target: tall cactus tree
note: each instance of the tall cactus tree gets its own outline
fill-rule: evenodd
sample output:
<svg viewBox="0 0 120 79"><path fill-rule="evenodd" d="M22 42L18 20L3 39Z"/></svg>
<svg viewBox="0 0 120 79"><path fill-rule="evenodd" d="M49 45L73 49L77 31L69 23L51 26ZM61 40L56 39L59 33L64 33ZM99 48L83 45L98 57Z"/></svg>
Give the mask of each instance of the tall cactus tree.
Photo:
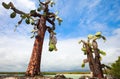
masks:
<svg viewBox="0 0 120 79"><path fill-rule="evenodd" d="M22 23L23 20L24 22L25 20L26 24L30 24L34 26L33 29L32 34L33 32L33 36L31 38L35 37L35 40L32 53L28 67L26 73L27 76L31 76L40 75L41 73L40 69L41 61L42 50L44 38L46 31L48 31L50 35L49 47L49 51L57 50L56 45L57 41L55 35L56 33L54 32L55 28L55 20L58 20L59 25L61 24L62 20L62 19L57 16L57 13L50 12L49 10L49 6L51 6L51 7L55 4L52 0L48 0L44 2L42 2L39 0L40 4L39 2L39 7L37 9L33 10L32 10L28 13L23 12L16 8L12 2L9 2L8 4L4 2L2 3L3 7L7 9L11 9L13 11L10 15L11 18L15 18L17 13L18 14L19 14L21 18L19 22L18 20L18 25L17 23L16 27ZM47 22L48 22L52 25L51 26L47 26Z"/></svg>
<svg viewBox="0 0 120 79"><path fill-rule="evenodd" d="M80 39L79 43L83 43L83 47L80 49L85 53L83 54L87 55L87 59L84 59L83 62L82 67L83 67L86 65L84 64L88 62L89 64L89 66L92 73L93 71L93 77L103 78L104 76L103 75L102 66L101 61L100 63L101 58L100 54L105 55L106 55L106 53L98 48L98 45L97 40L101 38L104 40L106 40L106 38L100 34L102 33L100 32L98 32L94 35L90 35L92 34L88 35L88 37L87 41L81 40Z"/></svg>

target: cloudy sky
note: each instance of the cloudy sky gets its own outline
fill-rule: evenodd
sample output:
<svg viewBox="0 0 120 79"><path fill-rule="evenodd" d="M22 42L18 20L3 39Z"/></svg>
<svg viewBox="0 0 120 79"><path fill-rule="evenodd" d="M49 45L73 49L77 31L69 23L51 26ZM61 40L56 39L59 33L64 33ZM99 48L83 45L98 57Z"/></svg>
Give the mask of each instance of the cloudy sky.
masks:
<svg viewBox="0 0 120 79"><path fill-rule="evenodd" d="M41 67L42 71L59 71L80 70L84 70L89 69L87 65L85 69L80 68L82 67L81 66L82 60L86 58L81 50L81 45L78 44L78 41L82 39L86 39L88 34L93 34L97 32L97 31L101 31L104 36L106 36L107 40L105 43L101 40L97 41L99 42L99 48L100 48L107 52L107 56L103 57L102 63L109 64L115 61L120 54L120 41L119 43L120 37L120 0L53 0L57 3L56 4L53 9L52 7L50 11L59 11L59 15L63 20L62 25L60 26L59 27L57 23L56 26L56 30L58 42L57 45L58 51L56 52L49 52L48 49L48 34L46 31L46 36L45 38L43 50ZM6 2L7 3L11 1L15 4L16 7L23 11L28 12L32 9L36 9L38 5L38 0L1 0L0 3L0 72L3 71L26 71L27 66L32 52L33 42L34 44L34 39L30 39L30 38L32 34L30 33L33 27L34 26L28 25L24 23L19 26L15 33L14 30L15 26L20 19L18 15L15 19L11 19L9 16L12 11L11 10L7 10L5 9L1 6L2 2Z"/></svg>

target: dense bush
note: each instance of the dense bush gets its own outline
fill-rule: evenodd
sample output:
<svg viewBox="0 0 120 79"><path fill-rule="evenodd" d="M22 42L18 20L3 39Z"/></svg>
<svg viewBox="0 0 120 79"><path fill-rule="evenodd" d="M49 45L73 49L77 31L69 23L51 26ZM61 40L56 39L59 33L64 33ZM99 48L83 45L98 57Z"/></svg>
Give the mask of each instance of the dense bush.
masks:
<svg viewBox="0 0 120 79"><path fill-rule="evenodd" d="M120 55L118 58L118 60L117 60L113 63L112 63L110 72L109 73L115 77L118 77L116 78L120 79Z"/></svg>

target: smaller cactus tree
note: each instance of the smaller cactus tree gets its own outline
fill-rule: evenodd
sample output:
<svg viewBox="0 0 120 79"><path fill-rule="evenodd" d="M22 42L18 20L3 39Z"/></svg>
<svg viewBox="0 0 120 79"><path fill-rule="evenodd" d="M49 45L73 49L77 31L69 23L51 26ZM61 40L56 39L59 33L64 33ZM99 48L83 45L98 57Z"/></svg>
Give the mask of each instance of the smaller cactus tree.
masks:
<svg viewBox="0 0 120 79"><path fill-rule="evenodd" d="M101 61L101 57L100 54L105 55L107 54L102 50L99 49L98 46L97 40L102 38L105 42L106 38L102 35L101 36L101 32L98 32L94 35L90 34L89 36L88 34L88 38L87 41L81 40L80 39L79 44L83 43L83 45L81 49L84 53L84 55L87 55L87 59L84 59L82 65L80 66L84 67L86 65L84 64L88 62L89 63L90 71L93 72L93 77L103 78L104 77L103 74Z"/></svg>

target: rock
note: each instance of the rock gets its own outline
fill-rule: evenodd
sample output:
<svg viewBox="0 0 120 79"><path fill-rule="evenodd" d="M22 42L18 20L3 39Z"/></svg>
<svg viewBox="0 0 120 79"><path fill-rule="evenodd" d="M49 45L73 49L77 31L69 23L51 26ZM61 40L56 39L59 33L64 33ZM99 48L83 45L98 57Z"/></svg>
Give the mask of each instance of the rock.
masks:
<svg viewBox="0 0 120 79"><path fill-rule="evenodd" d="M82 76L78 79L92 79L88 76Z"/></svg>
<svg viewBox="0 0 120 79"><path fill-rule="evenodd" d="M43 76L28 77L30 76L10 76L12 75L8 76L0 76L0 79L74 79L72 78L67 78L62 74L58 74L53 77Z"/></svg>
<svg viewBox="0 0 120 79"><path fill-rule="evenodd" d="M0 79L54 79L51 77L42 77L38 76L34 77L22 76L0 76Z"/></svg>
<svg viewBox="0 0 120 79"><path fill-rule="evenodd" d="M54 79L74 79L72 78L67 78L62 74L58 74L56 75L55 75Z"/></svg>

